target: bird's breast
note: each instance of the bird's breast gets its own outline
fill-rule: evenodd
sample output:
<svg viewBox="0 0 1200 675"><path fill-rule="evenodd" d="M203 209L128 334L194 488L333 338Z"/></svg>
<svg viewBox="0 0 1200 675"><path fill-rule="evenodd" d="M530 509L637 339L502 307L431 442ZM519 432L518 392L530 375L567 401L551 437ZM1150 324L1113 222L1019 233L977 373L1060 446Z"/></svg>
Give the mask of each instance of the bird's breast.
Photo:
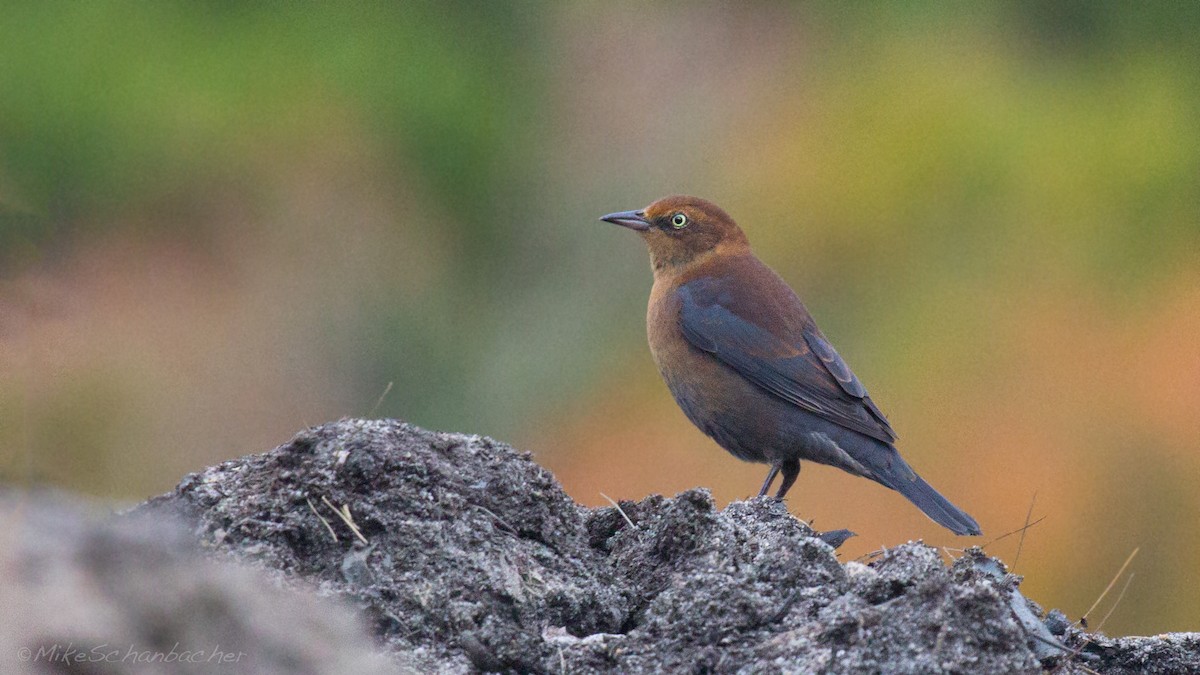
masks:
<svg viewBox="0 0 1200 675"><path fill-rule="evenodd" d="M680 301L670 287L656 283L651 295L647 313L647 332L650 349L657 366L674 399L692 423L726 449L740 458L752 461L763 461L766 448L765 438L775 438L778 432L776 425L767 417L747 414L762 405L755 405L764 393L712 355L691 345L684 336L679 323Z"/></svg>
<svg viewBox="0 0 1200 675"><path fill-rule="evenodd" d="M673 392L679 387L683 387L703 369L704 354L690 345L682 333L679 320L682 303L670 284L656 280L649 300L647 314L647 336L652 355L660 372Z"/></svg>

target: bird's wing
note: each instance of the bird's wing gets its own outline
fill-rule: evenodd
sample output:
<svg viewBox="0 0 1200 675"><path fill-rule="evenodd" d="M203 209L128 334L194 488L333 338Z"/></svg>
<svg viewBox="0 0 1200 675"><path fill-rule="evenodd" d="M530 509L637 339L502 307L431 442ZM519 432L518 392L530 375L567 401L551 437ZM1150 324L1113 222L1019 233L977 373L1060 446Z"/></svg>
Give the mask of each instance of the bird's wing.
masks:
<svg viewBox="0 0 1200 675"><path fill-rule="evenodd" d="M803 331L804 338L811 350L845 393L865 406L874 422L888 438L887 442L895 441L897 437L886 418L870 397L865 388L833 347L814 326Z"/></svg>
<svg viewBox="0 0 1200 675"><path fill-rule="evenodd" d="M677 291L681 303L679 318L682 333L691 345L711 354L749 380L774 395L839 425L887 443L893 443L897 437L887 420L868 395L862 384L811 321L797 331L799 335L781 337L731 308L749 304L731 301L738 288L726 279L709 277L685 283Z"/></svg>

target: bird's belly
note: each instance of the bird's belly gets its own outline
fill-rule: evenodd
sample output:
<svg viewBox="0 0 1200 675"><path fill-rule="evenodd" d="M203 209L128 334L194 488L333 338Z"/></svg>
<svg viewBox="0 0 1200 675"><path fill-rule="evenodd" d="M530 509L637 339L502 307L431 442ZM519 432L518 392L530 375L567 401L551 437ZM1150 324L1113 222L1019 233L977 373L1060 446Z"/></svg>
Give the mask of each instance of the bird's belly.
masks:
<svg viewBox="0 0 1200 675"><path fill-rule="evenodd" d="M730 453L745 461L772 463L795 458L839 467L854 474L865 475L869 473L852 455L862 450L859 445L877 445L874 441L830 422L817 415L776 397L750 382L711 355L686 345L684 351L652 350L661 373L677 403L691 422Z"/></svg>
<svg viewBox="0 0 1200 675"><path fill-rule="evenodd" d="M787 448L795 442L779 415L762 414L766 393L711 356L698 350L688 348L688 353L667 358L655 354L660 371L674 398L689 420L729 452L746 461L771 462L787 457Z"/></svg>

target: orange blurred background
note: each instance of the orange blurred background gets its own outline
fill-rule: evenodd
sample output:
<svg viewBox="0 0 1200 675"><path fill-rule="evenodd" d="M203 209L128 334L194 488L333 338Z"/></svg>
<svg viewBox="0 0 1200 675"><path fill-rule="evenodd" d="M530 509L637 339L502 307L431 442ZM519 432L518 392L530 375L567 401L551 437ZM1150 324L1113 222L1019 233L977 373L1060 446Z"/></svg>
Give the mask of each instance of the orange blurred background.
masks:
<svg viewBox="0 0 1200 675"><path fill-rule="evenodd" d="M585 505L710 486L720 505L755 493L767 469L731 458L687 423L660 381L645 344L644 314L651 273L638 237L595 219L679 191L714 199L742 223L759 255L792 284L897 429L902 453L935 486L981 522L983 539L954 538L886 488L808 463L788 501L793 512L822 529L854 529L844 560L914 538L949 548L987 542L1044 516L1035 527L987 546L1017 569L1027 596L1079 619L1136 547L1132 582L1103 629L1112 635L1200 629L1200 530L1200 159L1200 5L1022 2L969 7L922 2L846 10L841 4L720 6L446 2L389 7L260 9L208 3L26 5L7 12L0 31L0 472L4 483L50 484L130 503L170 489L187 471L282 443L300 428L343 416L394 416L428 427L496 436L534 454ZM1111 607L1123 580L1088 620L1094 628Z"/></svg>

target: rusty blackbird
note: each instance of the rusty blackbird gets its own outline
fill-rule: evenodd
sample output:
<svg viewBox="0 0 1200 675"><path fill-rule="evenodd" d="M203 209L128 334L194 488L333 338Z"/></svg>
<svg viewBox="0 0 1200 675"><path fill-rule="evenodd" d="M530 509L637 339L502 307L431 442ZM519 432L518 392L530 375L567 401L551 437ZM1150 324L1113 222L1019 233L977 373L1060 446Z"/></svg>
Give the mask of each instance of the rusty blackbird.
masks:
<svg viewBox="0 0 1200 675"><path fill-rule="evenodd" d="M775 498L782 499L798 477L801 459L834 466L900 492L933 520L957 534L981 535L978 524L919 477L893 446L897 435L858 379L828 341L792 289L752 253L745 234L728 214L711 202L687 195L662 198L644 209L612 213L600 219L638 231L649 248L654 277L647 313L648 338L653 357L677 404L698 428L739 459L771 465L758 496L765 495L778 474L783 476Z"/></svg>

